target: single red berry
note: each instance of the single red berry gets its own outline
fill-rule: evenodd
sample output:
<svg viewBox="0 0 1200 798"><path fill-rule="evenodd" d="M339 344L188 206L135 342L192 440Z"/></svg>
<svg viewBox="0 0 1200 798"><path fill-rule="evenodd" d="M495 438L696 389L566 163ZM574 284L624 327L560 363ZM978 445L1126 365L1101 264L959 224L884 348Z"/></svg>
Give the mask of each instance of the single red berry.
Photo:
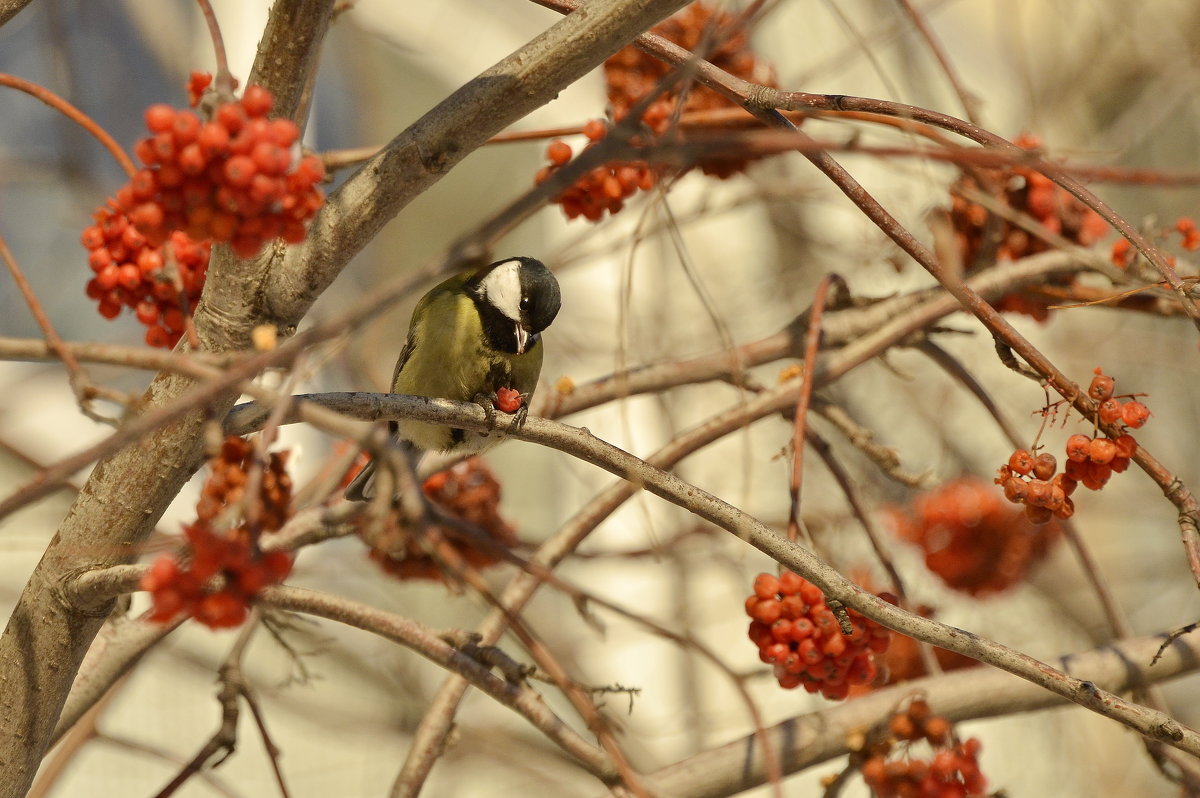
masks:
<svg viewBox="0 0 1200 798"><path fill-rule="evenodd" d="M1057 462L1055 457L1051 454L1044 452L1035 457L1033 473L1037 479L1048 480L1053 476L1057 468Z"/></svg>
<svg viewBox="0 0 1200 798"><path fill-rule="evenodd" d="M225 126L216 122L207 122L200 128L195 142L205 156L210 158L219 154L223 154L228 147L230 138L229 132Z"/></svg>
<svg viewBox="0 0 1200 798"><path fill-rule="evenodd" d="M555 140L549 144L546 151L546 155L549 161L556 166L561 166L568 162L572 156L572 148L567 144L560 140Z"/></svg>
<svg viewBox="0 0 1200 798"><path fill-rule="evenodd" d="M1135 453L1137 449L1137 441L1132 435L1124 434L1113 440L1117 448L1117 456L1125 458L1131 458Z"/></svg>
<svg viewBox="0 0 1200 798"><path fill-rule="evenodd" d="M1026 501L1028 505L1038 507L1044 507L1049 505L1051 494L1051 487L1049 482L1038 479L1033 479L1028 482L1027 487L1027 496Z"/></svg>
<svg viewBox="0 0 1200 798"><path fill-rule="evenodd" d="M779 619L782 615L782 608L780 602L774 599L759 600L754 609L752 617L756 620L768 625Z"/></svg>
<svg viewBox="0 0 1200 798"><path fill-rule="evenodd" d="M169 345L167 331L158 326L149 326L145 334L145 341L148 346L159 348L167 348Z"/></svg>
<svg viewBox="0 0 1200 798"><path fill-rule="evenodd" d="M767 573L761 573L755 578L754 585L754 594L761 599L775 599L780 592L780 579L771 574Z"/></svg>
<svg viewBox="0 0 1200 798"><path fill-rule="evenodd" d="M176 144L180 148L195 141L201 126L201 119L192 111L185 110L177 112L171 127L171 132Z"/></svg>
<svg viewBox="0 0 1200 798"><path fill-rule="evenodd" d="M1098 416L1101 422L1107 424L1114 424L1121 420L1122 416L1122 406L1120 402L1111 398L1101 402L1098 411Z"/></svg>
<svg viewBox="0 0 1200 798"><path fill-rule="evenodd" d="M248 186L257 172L256 165L250 157L243 155L235 155L227 160L223 169L223 175L226 181L232 186L242 188Z"/></svg>
<svg viewBox="0 0 1200 798"><path fill-rule="evenodd" d="M1149 418L1150 412L1146 406L1140 402L1135 400L1124 403L1121 407L1121 419L1128 427L1139 428L1143 426Z"/></svg>
<svg viewBox="0 0 1200 798"><path fill-rule="evenodd" d="M146 110L144 115L146 126L151 132L160 133L170 130L175 120L176 113L175 109L168 105L159 103L149 106Z"/></svg>
<svg viewBox="0 0 1200 798"><path fill-rule="evenodd" d="M791 571L784 571L779 577L779 592L785 596L797 594L805 580L797 574Z"/></svg>
<svg viewBox="0 0 1200 798"><path fill-rule="evenodd" d="M245 90L240 103L248 116L253 117L263 117L269 113L273 105L273 97L270 91L258 85L249 85Z"/></svg>
<svg viewBox="0 0 1200 798"><path fill-rule="evenodd" d="M1003 483L1004 494L1007 500L1014 503L1022 503L1027 499L1029 494L1028 485L1026 481L1014 476Z"/></svg>
<svg viewBox="0 0 1200 798"><path fill-rule="evenodd" d="M215 117L217 122L231 135L237 134L244 126L247 120L247 114L239 103L231 102L218 107Z"/></svg>
<svg viewBox="0 0 1200 798"><path fill-rule="evenodd" d="M523 401L520 392L514 389L502 387L496 390L496 396L495 407L502 412L507 413L515 413L521 408Z"/></svg>
<svg viewBox="0 0 1200 798"><path fill-rule="evenodd" d="M604 138L607 132L607 126L603 120L594 119L589 121L582 127L582 132L589 140L594 142Z"/></svg>
<svg viewBox="0 0 1200 798"><path fill-rule="evenodd" d="M1090 443L1089 448L1089 458L1092 463L1107 464L1116 456L1116 444L1111 440L1107 438L1097 438Z"/></svg>
<svg viewBox="0 0 1200 798"><path fill-rule="evenodd" d="M1066 443L1066 454L1069 460L1080 462L1088 461L1089 456L1089 447L1092 440L1089 436L1081 434L1074 434L1069 437Z"/></svg>
<svg viewBox="0 0 1200 798"><path fill-rule="evenodd" d="M1112 377L1104 375L1097 368L1096 374L1089 385L1088 392L1089 397L1099 402L1102 402L1112 397L1115 385L1115 381Z"/></svg>
<svg viewBox="0 0 1200 798"><path fill-rule="evenodd" d="M291 119L278 118L270 121L268 134L269 139L281 148L288 149L299 139L300 132L298 127Z"/></svg>
<svg viewBox="0 0 1200 798"><path fill-rule="evenodd" d="M1034 465L1034 460L1033 456L1029 451L1022 449L1018 449L1011 454L1007 463L1013 472L1023 475L1029 475L1033 469Z"/></svg>

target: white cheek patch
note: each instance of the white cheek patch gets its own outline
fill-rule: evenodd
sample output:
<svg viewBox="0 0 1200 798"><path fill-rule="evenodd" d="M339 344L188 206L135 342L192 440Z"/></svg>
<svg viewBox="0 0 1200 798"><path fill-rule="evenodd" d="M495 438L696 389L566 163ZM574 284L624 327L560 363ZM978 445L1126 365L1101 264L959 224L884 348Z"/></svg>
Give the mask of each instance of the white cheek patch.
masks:
<svg viewBox="0 0 1200 798"><path fill-rule="evenodd" d="M522 294L520 279L521 262L514 259L492 269L481 281L481 288L486 300L512 321L519 321L521 316L520 305Z"/></svg>

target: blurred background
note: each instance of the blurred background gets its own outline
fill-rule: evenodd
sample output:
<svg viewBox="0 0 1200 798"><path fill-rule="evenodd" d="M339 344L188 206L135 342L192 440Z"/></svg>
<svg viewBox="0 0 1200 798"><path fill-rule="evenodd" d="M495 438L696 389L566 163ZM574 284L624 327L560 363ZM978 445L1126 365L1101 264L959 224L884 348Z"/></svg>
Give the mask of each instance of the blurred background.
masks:
<svg viewBox="0 0 1200 798"><path fill-rule="evenodd" d="M496 255L534 254L558 271L564 308L548 337L542 392L564 375L579 384L626 367L700 354L773 334L807 306L819 278L837 271L857 295L880 296L933 283L800 156L778 156L724 182L689 173L666 195L648 193L599 226L548 208L505 240ZM1195 173L1200 145L1200 6L1186 0L1047 2L1043 0L934 0L915 3L978 107L982 126L1009 138L1033 132L1053 158ZM287 635L302 663L262 632L246 661L294 795L383 796L390 787L441 672L405 649L330 623L300 621ZM305 144L319 150L381 145L459 86L551 25L559 16L524 0L390 3L360 0L337 18L325 47ZM561 573L565 579L709 644L735 671L763 670L750 684L768 723L818 708L822 699L778 688L747 639L742 604L756 573L774 567L762 554L652 497L640 495L603 523ZM210 41L194 2L37 0L0 30L0 70L39 82L82 108L128 148L142 135L142 110L154 101L184 106L187 73L214 67ZM137 343L143 330L130 316L105 321L82 289L89 273L78 233L124 179L113 160L82 130L29 96L0 92L0 230L65 339ZM653 770L753 729L729 679L693 654L611 615L600 632L575 615L570 599L545 588L524 615L580 681L640 687L632 703L616 695L607 701L640 770ZM99 738L80 749L49 795L153 796L216 729L215 672L233 637L186 624L152 653L104 710ZM786 89L879 97L963 116L963 108L925 42L894 0L779 0L752 33L753 46ZM1089 307L1013 323L1077 382L1101 364L1122 391L1146 392L1154 417L1137 439L1194 490L1199 486L1196 331L1185 321ZM919 354L900 350L856 370L826 392L931 485L965 474L989 478L1012 448L977 401ZM1080 709L963 724L961 732L983 740L981 763L991 786L1013 796L1167 796L1178 792L1154 771L1133 733ZM1135 468L1080 502L1075 519L1138 634L1166 630L1197 619L1200 603L1181 551L1174 509ZM473 154L394 220L320 299L309 318L335 312L380 282L422 265L528 187L544 161L545 140L488 146ZM937 608L937 618L1046 658L1103 643L1107 626L1072 554L1060 544L1027 581L997 595L972 599L926 572L919 551L895 540L890 546L916 600ZM426 795L591 796L601 788L512 713L473 693L462 706L454 744L434 770ZM62 368L51 364L0 362L0 486L13 490L34 472L109 432L79 414ZM439 627L473 628L487 611L481 601L434 584L402 584L382 574L356 538L305 550L289 583L337 592ZM536 545L613 480L606 473L555 452L516 441L486 455L505 489L503 509L524 542ZM679 475L773 524L786 520L788 422L763 421L684 461ZM631 399L567 419L642 457L741 398L723 382ZM929 240L928 213L948 205L953 166L847 154L841 160L914 234ZM299 391L385 389L407 327L411 301L373 322L306 376ZM1044 393L1000 364L976 321L958 314L941 343L974 373L1022 435L1033 440ZM880 574L838 488L816 458L809 457L803 494L804 515L827 557L845 571ZM66 489L0 523L0 609L9 610L72 499ZM192 779L178 795L271 795L273 776L252 723L243 717L239 750L206 780ZM1136 226L1160 226L1196 212L1197 188L1097 183L1095 191ZM214 0L235 76L246 78L269 7L265 0ZM578 125L605 113L604 83L596 72L520 122L521 131ZM872 507L910 501L915 490L888 479L835 433L822 428ZM334 442L304 429L288 429L298 482L321 467ZM0 279L0 336L40 336L18 291ZM814 137L912 145L914 141L852 122L806 122ZM1189 677L1165 690L1176 718L1200 725L1200 682ZM159 524L170 535L194 515L198 478ZM817 795L819 779L840 769L837 760L786 782L785 795ZM123 390L140 391L149 374L93 366L94 377ZM769 386L785 363L755 372ZM502 567L491 576L498 587L512 574ZM857 780L843 794L867 794Z"/></svg>

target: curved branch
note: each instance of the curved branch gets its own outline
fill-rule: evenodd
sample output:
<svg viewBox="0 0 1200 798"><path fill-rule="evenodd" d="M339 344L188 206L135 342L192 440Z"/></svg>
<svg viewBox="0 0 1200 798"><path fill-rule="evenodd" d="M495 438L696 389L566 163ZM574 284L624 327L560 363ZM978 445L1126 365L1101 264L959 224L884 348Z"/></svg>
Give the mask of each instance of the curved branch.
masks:
<svg viewBox="0 0 1200 798"><path fill-rule="evenodd" d="M852 734L877 723L913 694L922 693L937 713L955 722L1063 706L1061 701L1051 694L995 670L966 669L894 685L818 711L785 720L768 730L771 745L775 747L790 774L849 753ZM1062 657L1063 668L1070 674L1112 692L1122 692L1152 683L1162 682L1194 670L1200 658L1200 639L1193 639L1184 644L1172 643L1169 663L1165 659L1152 667L1147 664L1164 638L1162 634L1117 642L1097 649ZM756 756L758 739L745 737L699 753L644 776L647 785L662 795L686 795L692 798L714 798L732 795L765 783L766 776L762 760Z"/></svg>
<svg viewBox="0 0 1200 798"><path fill-rule="evenodd" d="M1011 648L966 631L908 613L861 589L806 549L785 539L761 522L723 500L600 439L583 429L540 418L529 418L519 430L510 426L511 418L498 419L494 427L479 406L445 400L395 395L358 395L365 398L369 410L382 414L478 431L504 432L508 436L554 448L597 466L728 531L817 585L828 598L836 599L894 631L986 663L1020 677L1051 692L1126 725L1146 736L1200 757L1200 734L1162 713L1129 702ZM794 391L778 389L759 396L744 405L747 413L780 412L795 402Z"/></svg>

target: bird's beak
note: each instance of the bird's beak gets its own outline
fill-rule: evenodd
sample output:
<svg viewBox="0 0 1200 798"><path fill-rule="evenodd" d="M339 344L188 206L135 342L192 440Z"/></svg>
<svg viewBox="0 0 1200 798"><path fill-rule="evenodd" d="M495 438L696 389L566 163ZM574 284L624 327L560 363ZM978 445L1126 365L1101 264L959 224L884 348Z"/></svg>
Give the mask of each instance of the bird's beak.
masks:
<svg viewBox="0 0 1200 798"><path fill-rule="evenodd" d="M531 343L536 341L536 336L532 336L521 324L517 324L515 328L516 340L517 345L516 350L516 354L523 354Z"/></svg>

